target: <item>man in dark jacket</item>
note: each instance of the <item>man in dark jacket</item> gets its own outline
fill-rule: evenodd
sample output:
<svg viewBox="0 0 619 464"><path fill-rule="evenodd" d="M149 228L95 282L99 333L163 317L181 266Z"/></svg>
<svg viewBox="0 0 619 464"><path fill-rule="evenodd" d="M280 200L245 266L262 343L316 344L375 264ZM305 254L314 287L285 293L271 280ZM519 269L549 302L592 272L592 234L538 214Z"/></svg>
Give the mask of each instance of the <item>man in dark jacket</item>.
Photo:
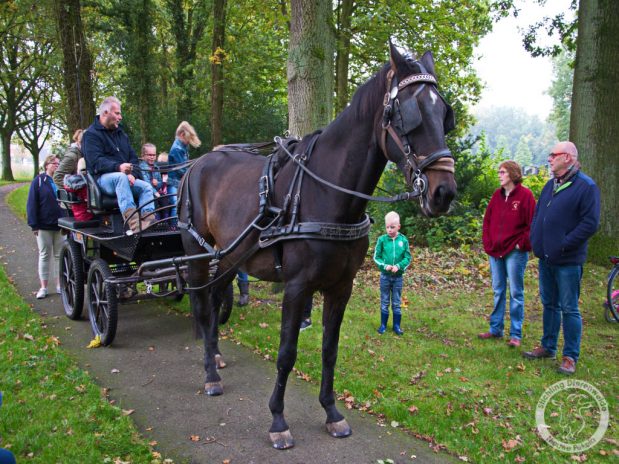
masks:
<svg viewBox="0 0 619 464"><path fill-rule="evenodd" d="M522 353L525 357L531 359L555 357L560 329L563 325L564 344L562 363L558 371L565 374L574 374L579 355L582 327L582 321L578 305L583 266L586 259L588 239L596 232L599 225L600 207L600 195L598 187L592 179L580 171L577 148L572 142L566 141L556 144L548 158L554 178L545 185L538 201L531 228L531 241L534 253L539 259L539 279L540 295L543 306L543 335L540 346L529 352Z"/></svg>
<svg viewBox="0 0 619 464"><path fill-rule="evenodd" d="M122 118L120 101L114 97L108 97L100 104L99 111L93 124L84 132L82 140L82 150L85 158L88 171L94 176L98 185L105 194L117 197L120 210L132 231L136 232L145 228L149 226L154 220L154 191L150 184L132 175L132 165L138 165L138 158L130 145L129 138L119 125ZM136 210L134 195L138 197L139 206L145 205L141 210L141 219Z"/></svg>

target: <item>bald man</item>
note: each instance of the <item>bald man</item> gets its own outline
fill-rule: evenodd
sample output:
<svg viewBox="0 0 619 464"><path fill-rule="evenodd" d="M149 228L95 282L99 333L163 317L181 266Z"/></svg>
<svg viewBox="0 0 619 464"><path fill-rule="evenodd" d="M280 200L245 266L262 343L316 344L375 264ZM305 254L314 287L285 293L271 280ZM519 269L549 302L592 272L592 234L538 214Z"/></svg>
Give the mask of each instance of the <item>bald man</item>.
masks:
<svg viewBox="0 0 619 464"><path fill-rule="evenodd" d="M531 228L531 241L534 253L539 259L539 281L540 295L543 306L543 334L540 346L522 355L528 359L551 358L556 356L559 331L563 327L564 342L562 362L558 370L564 374L574 374L579 356L582 327L582 321L578 304L583 267L586 258L588 239L598 230L600 211L600 192L594 181L580 170L577 147L571 142L563 141L555 145L547 158L554 176L544 187L537 204Z"/></svg>

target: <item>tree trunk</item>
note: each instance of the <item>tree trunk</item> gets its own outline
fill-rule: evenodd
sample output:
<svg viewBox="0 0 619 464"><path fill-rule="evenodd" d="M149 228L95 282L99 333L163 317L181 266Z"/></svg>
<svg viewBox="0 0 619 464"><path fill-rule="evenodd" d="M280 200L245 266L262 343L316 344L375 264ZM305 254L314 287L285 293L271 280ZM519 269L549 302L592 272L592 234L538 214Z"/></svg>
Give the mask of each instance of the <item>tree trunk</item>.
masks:
<svg viewBox="0 0 619 464"><path fill-rule="evenodd" d="M333 104L333 70L334 36L331 22L332 14L330 0L291 0L291 19L289 53L287 67L288 91L289 129L292 135L301 136L322 127L331 121Z"/></svg>
<svg viewBox="0 0 619 464"><path fill-rule="evenodd" d="M11 166L10 147L11 134L7 133L3 131L0 135L2 142L2 180L9 181L13 181L15 180L13 175ZM36 165L35 170L36 172Z"/></svg>
<svg viewBox="0 0 619 464"><path fill-rule="evenodd" d="M67 121L70 134L79 128L87 128L92 122L96 114L92 86L91 73L93 69L92 58L84 36L81 17L80 0L54 0L54 7L56 14L56 23L63 54L64 85L67 101Z"/></svg>
<svg viewBox="0 0 619 464"><path fill-rule="evenodd" d="M167 0L165 4L172 19L171 29L176 41L175 47L176 59L176 86L181 93L177 107L177 120L191 120L195 105L194 102L196 94L194 80L194 69L197 53L197 46L203 35L208 16L204 11L206 3L201 0L186 1L180 0Z"/></svg>
<svg viewBox="0 0 619 464"><path fill-rule="evenodd" d="M601 191L601 226L592 248L593 258L598 261L609 253L616 253L619 248L619 183L619 146L616 139L619 132L619 93L616 86L619 80L619 16L616 12L616 0L580 0L577 47L574 77L570 129L570 137L579 149L579 159L585 172L595 180Z"/></svg>
<svg viewBox="0 0 619 464"><path fill-rule="evenodd" d="M211 63L211 148L222 143L222 128L223 106L224 84L224 68L225 54L224 50L226 17L226 0L214 0L213 7L213 29Z"/></svg>
<svg viewBox="0 0 619 464"><path fill-rule="evenodd" d="M336 71L336 95L335 112L339 114L347 105L349 100L348 91L348 72L350 57L351 29L351 20L355 5L353 0L342 0L340 7L339 18L339 24L337 38Z"/></svg>

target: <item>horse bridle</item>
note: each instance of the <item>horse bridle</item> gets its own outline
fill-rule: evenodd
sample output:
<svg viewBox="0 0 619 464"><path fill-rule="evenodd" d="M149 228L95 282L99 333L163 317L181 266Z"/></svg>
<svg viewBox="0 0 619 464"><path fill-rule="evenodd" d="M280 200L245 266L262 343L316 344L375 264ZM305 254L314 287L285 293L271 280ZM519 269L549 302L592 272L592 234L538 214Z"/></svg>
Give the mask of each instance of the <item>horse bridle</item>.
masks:
<svg viewBox="0 0 619 464"><path fill-rule="evenodd" d="M421 202L427 192L428 186L427 177L424 172L429 169L455 173L454 160L451 151L447 148L439 149L427 155L419 155L412 150L406 133L399 133L401 129L391 123L395 112L399 110L400 103L397 97L399 92L410 85L422 83L410 98L416 99L418 94L422 91L427 83L437 86L437 79L431 73L418 73L410 75L398 83L394 71L390 69L387 75L387 89L383 101L382 132L380 142L383 153L388 160L394 162L403 171L407 184L412 186L414 195L419 197ZM390 157L387 147L387 134L389 134L404 156L405 162ZM443 97L439 95L444 102Z"/></svg>

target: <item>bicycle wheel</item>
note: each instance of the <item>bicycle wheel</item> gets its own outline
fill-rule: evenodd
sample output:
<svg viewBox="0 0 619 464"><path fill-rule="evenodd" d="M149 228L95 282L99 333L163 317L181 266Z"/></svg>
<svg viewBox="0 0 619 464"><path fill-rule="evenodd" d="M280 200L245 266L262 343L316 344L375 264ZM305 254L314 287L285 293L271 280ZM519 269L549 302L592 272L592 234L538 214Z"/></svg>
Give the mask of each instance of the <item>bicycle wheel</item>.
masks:
<svg viewBox="0 0 619 464"><path fill-rule="evenodd" d="M615 321L619 322L619 266L615 266L611 272L608 278L607 295L607 312L611 314Z"/></svg>

